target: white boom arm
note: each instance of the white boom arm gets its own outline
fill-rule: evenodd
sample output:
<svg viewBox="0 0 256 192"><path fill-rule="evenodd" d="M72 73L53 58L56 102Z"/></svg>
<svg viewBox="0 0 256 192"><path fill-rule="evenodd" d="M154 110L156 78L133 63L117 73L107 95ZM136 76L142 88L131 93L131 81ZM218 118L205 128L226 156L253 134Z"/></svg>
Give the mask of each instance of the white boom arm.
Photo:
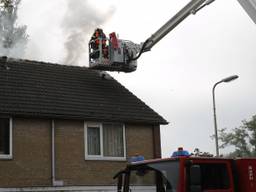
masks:
<svg viewBox="0 0 256 192"><path fill-rule="evenodd" d="M256 25L256 0L238 0L238 1L244 9L254 22Z"/></svg>
<svg viewBox="0 0 256 192"><path fill-rule="evenodd" d="M149 38L146 40L142 48L143 49L142 52L148 51L165 36L171 31L180 23L189 16L189 15L194 14L199 10L205 6L208 5L214 1L215 0L191 0L190 2L175 15L166 23Z"/></svg>
<svg viewBox="0 0 256 192"><path fill-rule="evenodd" d="M145 41L143 46L142 47L141 53L148 51L166 35L171 31L180 23L185 19L191 14L194 14L205 6L210 4L216 0L192 0L165 24L158 30L149 38ZM238 0L238 1L247 13L256 24L256 0Z"/></svg>

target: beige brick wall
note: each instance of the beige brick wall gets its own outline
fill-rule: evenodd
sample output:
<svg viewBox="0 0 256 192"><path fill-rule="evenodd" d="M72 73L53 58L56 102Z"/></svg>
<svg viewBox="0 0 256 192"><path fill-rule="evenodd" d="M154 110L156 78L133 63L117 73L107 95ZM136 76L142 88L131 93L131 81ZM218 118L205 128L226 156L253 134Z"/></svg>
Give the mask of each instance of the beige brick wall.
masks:
<svg viewBox="0 0 256 192"><path fill-rule="evenodd" d="M125 167L126 163L125 161L106 161L100 160L96 161L90 160L85 160L84 143L84 126L83 121L55 121L56 133L56 168L57 166L56 175L56 179L64 181L65 185L113 185L117 182L111 178L121 169ZM126 125L127 157L138 153L145 155L146 158L153 158L153 143L152 128L147 126Z"/></svg>
<svg viewBox="0 0 256 192"><path fill-rule="evenodd" d="M51 177L51 155L50 148L51 150L50 129L51 124L49 120L29 119L13 119L13 160L0 160L0 187L11 187L34 186L42 186L51 184L50 175Z"/></svg>
<svg viewBox="0 0 256 192"><path fill-rule="evenodd" d="M51 120L29 119L14 119L13 136L13 160L0 160L0 187L46 186L51 186ZM64 185L114 185L116 182L112 178L116 172L125 167L126 163L125 161L104 161L100 160L96 161L89 160L85 160L84 143L84 121L62 120L56 120L55 122L56 172L56 180L60 180L64 181ZM131 156L137 153L144 155L146 159L153 158L153 132L151 126L133 125L126 125L126 137L127 157Z"/></svg>
<svg viewBox="0 0 256 192"><path fill-rule="evenodd" d="M153 157L153 131L151 126L133 125L127 125L126 128L126 132L127 152L127 156L132 156L136 154L137 153L142 155L146 158L144 159L152 159Z"/></svg>

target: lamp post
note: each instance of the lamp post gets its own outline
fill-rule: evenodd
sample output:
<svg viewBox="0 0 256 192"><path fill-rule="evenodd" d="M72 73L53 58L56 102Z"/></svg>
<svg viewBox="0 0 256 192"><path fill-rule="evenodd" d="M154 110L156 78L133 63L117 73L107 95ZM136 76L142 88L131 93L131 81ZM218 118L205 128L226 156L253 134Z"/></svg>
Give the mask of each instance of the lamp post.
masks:
<svg viewBox="0 0 256 192"><path fill-rule="evenodd" d="M224 82L227 83L234 80L238 78L240 76L234 75L232 76L230 76L225 78L218 82L214 84L212 91L213 101L213 105L214 121L214 126L215 136L216 152L216 156L219 157L219 152L218 137L218 132L217 125L216 112L215 97L215 89L217 85Z"/></svg>

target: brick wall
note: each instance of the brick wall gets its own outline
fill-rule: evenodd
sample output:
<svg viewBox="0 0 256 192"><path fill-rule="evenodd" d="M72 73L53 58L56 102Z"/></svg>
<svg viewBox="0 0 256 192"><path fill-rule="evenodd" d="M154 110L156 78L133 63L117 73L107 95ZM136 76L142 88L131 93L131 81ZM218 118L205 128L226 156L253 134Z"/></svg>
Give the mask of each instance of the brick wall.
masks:
<svg viewBox="0 0 256 192"><path fill-rule="evenodd" d="M125 167L126 162L122 161L108 161L100 160L96 161L90 160L85 160L84 149L84 126L83 121L60 121L55 121L56 133L56 180L63 180L65 185L113 185L117 182L111 178L121 169ZM147 158L153 158L153 137L151 127L146 126L126 125L126 139L127 155L128 157L137 153L143 154Z"/></svg>
<svg viewBox="0 0 256 192"><path fill-rule="evenodd" d="M50 138L51 133L50 131L51 125L49 120L29 119L13 119L13 160L0 160L0 187L8 187L37 186L43 186L51 184L51 142Z"/></svg>
<svg viewBox="0 0 256 192"><path fill-rule="evenodd" d="M139 154L143 155L145 158L146 159L152 159L153 157L153 133L152 128L151 126L133 125L127 125L126 128L127 128L126 131L127 151L127 156L132 156L136 154L136 153Z"/></svg>
<svg viewBox="0 0 256 192"><path fill-rule="evenodd" d="M51 120L29 119L13 119L13 160L0 160L0 187L14 187L37 186L51 186ZM115 185L116 182L112 178L117 171L121 169L126 165L126 161L101 161L85 160L84 143L84 121L60 120L55 120L55 127L56 167L56 180L62 180L66 186L71 185ZM153 142L153 126L131 125L126 125L126 137L127 157L131 156L137 153L144 155L147 160L154 157Z"/></svg>

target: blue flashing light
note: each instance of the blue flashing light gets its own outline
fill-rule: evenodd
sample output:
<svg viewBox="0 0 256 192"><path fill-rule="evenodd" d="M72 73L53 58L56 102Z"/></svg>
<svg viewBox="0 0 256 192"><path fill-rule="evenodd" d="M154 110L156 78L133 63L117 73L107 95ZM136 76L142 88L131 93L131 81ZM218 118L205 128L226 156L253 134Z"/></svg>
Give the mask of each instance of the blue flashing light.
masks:
<svg viewBox="0 0 256 192"><path fill-rule="evenodd" d="M135 162L144 161L145 160L144 156L140 155L135 155L137 156L131 156L133 157L129 158L129 161L130 163Z"/></svg>
<svg viewBox="0 0 256 192"><path fill-rule="evenodd" d="M184 150L181 148L179 148L178 151L173 152L172 156L170 157L186 157L190 156L189 152L185 150Z"/></svg>

